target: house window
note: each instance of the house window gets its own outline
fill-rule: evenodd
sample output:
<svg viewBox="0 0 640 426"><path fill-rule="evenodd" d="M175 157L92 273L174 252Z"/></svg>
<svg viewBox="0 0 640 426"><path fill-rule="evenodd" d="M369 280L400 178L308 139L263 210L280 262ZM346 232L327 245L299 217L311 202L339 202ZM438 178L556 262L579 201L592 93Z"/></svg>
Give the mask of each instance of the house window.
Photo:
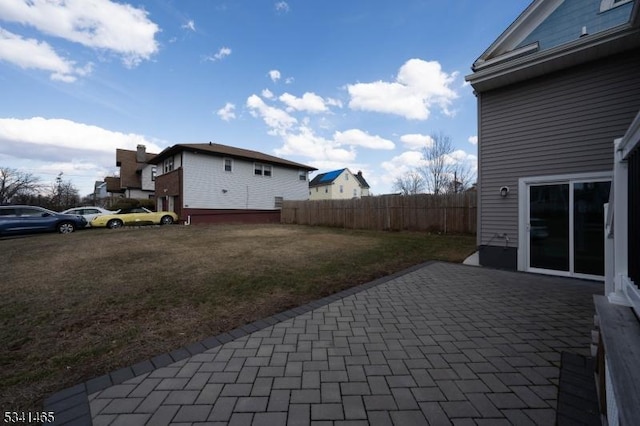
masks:
<svg viewBox="0 0 640 426"><path fill-rule="evenodd" d="M283 197L280 197L276 196L274 202L274 207L277 208L282 208L283 201Z"/></svg>
<svg viewBox="0 0 640 426"><path fill-rule="evenodd" d="M300 170L299 173L299 180L304 181L308 180L307 179L307 172L305 171Z"/></svg>
<svg viewBox="0 0 640 426"><path fill-rule="evenodd" d="M171 158L167 158L164 162L164 173L167 173L173 170L174 165L173 162L173 157L169 157Z"/></svg>
<svg viewBox="0 0 640 426"><path fill-rule="evenodd" d="M602 0L601 3L600 8L600 12L603 12L614 8L621 5L631 2L633 0Z"/></svg>
<svg viewBox="0 0 640 426"><path fill-rule="evenodd" d="M343 193L344 191L343 185L340 185L340 193Z"/></svg>
<svg viewBox="0 0 640 426"><path fill-rule="evenodd" d="M328 187L325 187L325 193L328 193Z"/></svg>
<svg viewBox="0 0 640 426"><path fill-rule="evenodd" d="M348 173L345 173L345 180L349 181L347 180L349 180L349 176Z"/></svg>
<svg viewBox="0 0 640 426"><path fill-rule="evenodd" d="M224 170L227 172L231 172L232 170L232 160L228 158L226 158L223 160L224 166Z"/></svg>
<svg viewBox="0 0 640 426"><path fill-rule="evenodd" d="M269 177L272 176L272 167L269 165L259 163L255 163L254 166L254 175L261 176L265 176Z"/></svg>
<svg viewBox="0 0 640 426"><path fill-rule="evenodd" d="M357 197L357 189L353 189L353 197Z"/></svg>
<svg viewBox="0 0 640 426"><path fill-rule="evenodd" d="M152 167L151 170L151 180L154 181L156 180L157 171L157 167Z"/></svg>
<svg viewBox="0 0 640 426"><path fill-rule="evenodd" d="M316 189L315 187L317 193L319 190L316 186Z"/></svg>

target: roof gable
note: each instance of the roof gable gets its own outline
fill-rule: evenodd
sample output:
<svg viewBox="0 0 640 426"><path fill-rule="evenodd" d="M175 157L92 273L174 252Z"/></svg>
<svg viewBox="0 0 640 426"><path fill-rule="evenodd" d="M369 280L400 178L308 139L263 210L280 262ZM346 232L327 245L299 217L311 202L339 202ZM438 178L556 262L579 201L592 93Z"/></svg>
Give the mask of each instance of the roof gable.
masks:
<svg viewBox="0 0 640 426"><path fill-rule="evenodd" d="M341 169L323 173L317 175L310 181L309 186L311 187L315 186L328 185L332 183L344 171L348 169Z"/></svg>
<svg viewBox="0 0 640 426"><path fill-rule="evenodd" d="M595 34L611 29L629 22L632 15L632 11L636 0L534 0L524 11L473 64L473 69L476 70L494 63L499 63L525 55L554 48L574 41L585 35Z"/></svg>
<svg viewBox="0 0 640 426"><path fill-rule="evenodd" d="M355 178L361 188L370 188L370 187L362 175L360 171L356 174L353 174L348 168L340 169L316 175L309 183L309 187L322 186L331 184L337 179L344 173L347 173Z"/></svg>
<svg viewBox="0 0 640 426"><path fill-rule="evenodd" d="M153 153L144 153L145 162L139 162L137 158L137 151L127 150L118 148L116 151L116 164L120 169L120 178L119 183L122 188L141 188L141 178L140 173L147 165L150 160L157 155Z"/></svg>

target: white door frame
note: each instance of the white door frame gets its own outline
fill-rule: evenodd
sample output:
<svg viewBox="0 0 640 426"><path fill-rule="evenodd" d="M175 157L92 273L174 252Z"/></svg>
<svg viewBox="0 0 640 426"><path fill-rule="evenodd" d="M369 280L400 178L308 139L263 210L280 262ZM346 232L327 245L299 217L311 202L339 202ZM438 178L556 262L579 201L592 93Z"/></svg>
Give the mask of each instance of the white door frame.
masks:
<svg viewBox="0 0 640 426"><path fill-rule="evenodd" d="M530 212L529 199L529 189L531 185L550 184L570 184L569 199L570 210L572 211L573 201L573 193L571 184L576 183L590 181L612 181L613 175L613 171L605 171L601 172L593 172L559 175L539 176L518 178L518 210L519 214L518 221L518 270L523 271L570 277L604 280L604 277L592 275L576 273L572 273L574 258L574 246L573 223L573 214L569 214L569 256L570 266L569 271L560 271L535 268L530 267L529 262L529 216Z"/></svg>

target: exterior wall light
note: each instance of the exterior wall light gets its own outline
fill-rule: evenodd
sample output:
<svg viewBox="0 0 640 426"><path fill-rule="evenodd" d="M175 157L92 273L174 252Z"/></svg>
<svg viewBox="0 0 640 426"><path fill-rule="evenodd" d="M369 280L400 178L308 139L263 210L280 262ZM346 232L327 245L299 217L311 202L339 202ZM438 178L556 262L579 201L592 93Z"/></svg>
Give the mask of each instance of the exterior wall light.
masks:
<svg viewBox="0 0 640 426"><path fill-rule="evenodd" d="M507 196L509 192L509 187L505 186L504 186L500 188L500 196L503 198L507 197Z"/></svg>

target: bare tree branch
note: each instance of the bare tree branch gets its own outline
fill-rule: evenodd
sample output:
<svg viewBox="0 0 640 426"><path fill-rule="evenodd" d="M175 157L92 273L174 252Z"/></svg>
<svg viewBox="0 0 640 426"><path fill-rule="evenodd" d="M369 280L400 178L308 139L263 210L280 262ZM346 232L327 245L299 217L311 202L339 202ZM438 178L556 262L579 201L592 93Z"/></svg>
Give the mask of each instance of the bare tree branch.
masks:
<svg viewBox="0 0 640 426"><path fill-rule="evenodd" d="M435 133L431 135L433 142L431 146L423 148L423 156L426 164L418 169L425 181L425 187L428 193L438 194L446 192L453 175L453 164L451 163L450 154L454 151L451 138L441 133Z"/></svg>
<svg viewBox="0 0 640 426"><path fill-rule="evenodd" d="M394 190L402 193L402 195L414 195L419 193L424 192L425 186L425 181L422 175L416 171L411 171L404 174L403 176L397 177L393 184Z"/></svg>
<svg viewBox="0 0 640 426"><path fill-rule="evenodd" d="M451 178L446 188L446 193L457 193L465 191L471 187L474 179L474 175L471 166L467 163L459 162L452 165L453 175L449 177Z"/></svg>
<svg viewBox="0 0 640 426"><path fill-rule="evenodd" d="M0 204L10 203L14 197L25 195L30 195L36 193L41 187L38 178L29 173L22 172L18 170L5 167L0 167Z"/></svg>

